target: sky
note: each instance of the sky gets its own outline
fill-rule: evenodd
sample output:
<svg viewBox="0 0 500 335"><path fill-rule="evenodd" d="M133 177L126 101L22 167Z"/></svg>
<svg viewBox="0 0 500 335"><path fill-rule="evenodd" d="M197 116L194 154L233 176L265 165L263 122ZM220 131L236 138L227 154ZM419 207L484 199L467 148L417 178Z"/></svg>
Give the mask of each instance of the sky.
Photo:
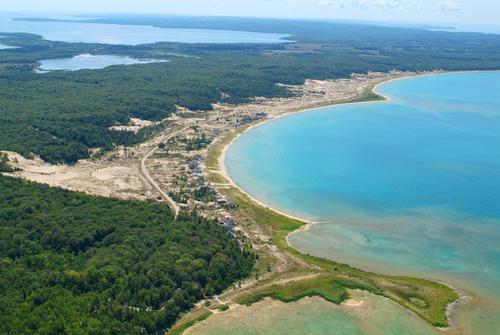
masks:
<svg viewBox="0 0 500 335"><path fill-rule="evenodd" d="M500 25L500 0L69 0L0 0L0 11L21 11L25 12L50 11L78 13L83 12L94 12L139 13L205 15L241 16L265 17L341 19L359 20L438 23L468 23Z"/></svg>

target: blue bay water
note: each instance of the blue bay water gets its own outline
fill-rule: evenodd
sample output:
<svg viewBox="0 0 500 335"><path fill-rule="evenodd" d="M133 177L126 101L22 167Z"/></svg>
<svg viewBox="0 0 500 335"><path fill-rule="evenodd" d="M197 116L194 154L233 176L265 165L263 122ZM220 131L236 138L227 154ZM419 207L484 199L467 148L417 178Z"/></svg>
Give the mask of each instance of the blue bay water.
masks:
<svg viewBox="0 0 500 335"><path fill-rule="evenodd" d="M290 235L290 242L296 247L309 253L342 261L358 266L383 272L418 275L443 280L488 300L488 309L474 311L464 329L476 329L476 334L486 334L500 325L500 72L495 72L432 75L390 82L378 88L378 92L390 97L390 102L336 106L282 118L252 129L243 135L229 148L226 158L228 172L237 184L257 198L278 209L313 220L327 223L315 225L309 231ZM485 330L477 332L479 320Z"/></svg>

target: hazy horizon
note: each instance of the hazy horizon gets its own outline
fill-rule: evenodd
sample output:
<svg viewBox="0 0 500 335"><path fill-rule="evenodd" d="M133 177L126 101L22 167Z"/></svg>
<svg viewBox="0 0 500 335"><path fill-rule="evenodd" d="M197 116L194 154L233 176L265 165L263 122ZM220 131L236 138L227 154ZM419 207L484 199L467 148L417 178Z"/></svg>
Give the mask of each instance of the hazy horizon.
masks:
<svg viewBox="0 0 500 335"><path fill-rule="evenodd" d="M74 1L67 3L61 0L48 0L41 3L35 0L26 0L22 2L10 0L6 0L0 6L0 12L16 12L76 14L125 14L160 15L225 16L288 19L322 19L392 23L437 24L473 24L498 26L498 15L500 11L500 2L493 0L359 0L208 0L186 0L181 3L174 1L166 1L144 0L139 2L135 0L100 0Z"/></svg>

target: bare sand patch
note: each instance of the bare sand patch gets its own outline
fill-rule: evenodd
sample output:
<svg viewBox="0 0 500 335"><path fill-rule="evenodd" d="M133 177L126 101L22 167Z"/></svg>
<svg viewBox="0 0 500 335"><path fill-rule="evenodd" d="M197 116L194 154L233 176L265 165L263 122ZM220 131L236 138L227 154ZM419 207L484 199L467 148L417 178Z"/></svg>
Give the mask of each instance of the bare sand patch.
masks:
<svg viewBox="0 0 500 335"><path fill-rule="evenodd" d="M119 125L113 126L109 128L110 130L119 131L127 131L136 133L143 128L158 124L158 122L148 121L150 120L144 120L137 118L130 118L130 121L128 125Z"/></svg>
<svg viewBox="0 0 500 335"><path fill-rule="evenodd" d="M107 167L96 171L91 173L91 175L97 179L102 181L106 181L117 177L118 176L130 173L131 168L129 167L115 166L110 166L112 167Z"/></svg>
<svg viewBox="0 0 500 335"><path fill-rule="evenodd" d="M28 159L14 152L6 152L14 167L21 171L8 174L9 175L24 178L28 180L49 185L55 187L59 187L75 191L80 191L90 194L123 198L150 199L156 197L154 190L150 189L148 183L142 179L139 172L139 168L133 153L137 149L131 148L126 154L122 149L118 149L111 153L107 154L102 158L94 160L82 160L74 165L52 165L45 162L38 158Z"/></svg>

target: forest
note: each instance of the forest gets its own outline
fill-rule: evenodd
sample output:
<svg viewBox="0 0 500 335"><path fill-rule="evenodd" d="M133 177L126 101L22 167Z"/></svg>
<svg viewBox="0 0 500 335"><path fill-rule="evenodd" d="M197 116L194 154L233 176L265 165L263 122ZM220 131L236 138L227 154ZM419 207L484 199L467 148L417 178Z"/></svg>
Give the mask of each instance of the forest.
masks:
<svg viewBox="0 0 500 335"><path fill-rule="evenodd" d="M307 79L335 79L372 71L410 70L419 71L440 69L447 70L483 70L500 68L500 36L467 33L434 32L420 29L394 28L325 22L315 22L219 18L193 20L188 18L142 17L114 17L89 20L103 23L148 24L163 27L230 29L288 33L294 42L271 44L199 44L161 43L133 46L123 46L45 41L38 36L29 34L2 34L2 41L21 48L0 50L0 150L12 150L29 157L34 154L51 163L74 163L80 159L89 157L90 149L97 148L108 150L117 145L129 145L141 142L155 130L145 130L137 134L110 130L113 125L129 123L130 117L152 120L159 120L168 116L180 106L195 110L211 110L213 102L242 103L257 96L270 97L284 97L292 94L278 84L301 84ZM126 66L115 66L100 70L84 70L72 72L57 71L41 74L33 72L39 60L74 56L81 53L127 55L140 58L156 58L169 59L170 63L162 63Z"/></svg>
<svg viewBox="0 0 500 335"><path fill-rule="evenodd" d="M11 178L0 176L0 302L0 334L161 334L176 320L180 313L187 310L200 299L219 293L233 283L249 275L254 263L254 253L240 247L235 239L215 222L200 218L194 214L181 214L175 221L167 206L150 202L128 201L90 196Z"/></svg>

